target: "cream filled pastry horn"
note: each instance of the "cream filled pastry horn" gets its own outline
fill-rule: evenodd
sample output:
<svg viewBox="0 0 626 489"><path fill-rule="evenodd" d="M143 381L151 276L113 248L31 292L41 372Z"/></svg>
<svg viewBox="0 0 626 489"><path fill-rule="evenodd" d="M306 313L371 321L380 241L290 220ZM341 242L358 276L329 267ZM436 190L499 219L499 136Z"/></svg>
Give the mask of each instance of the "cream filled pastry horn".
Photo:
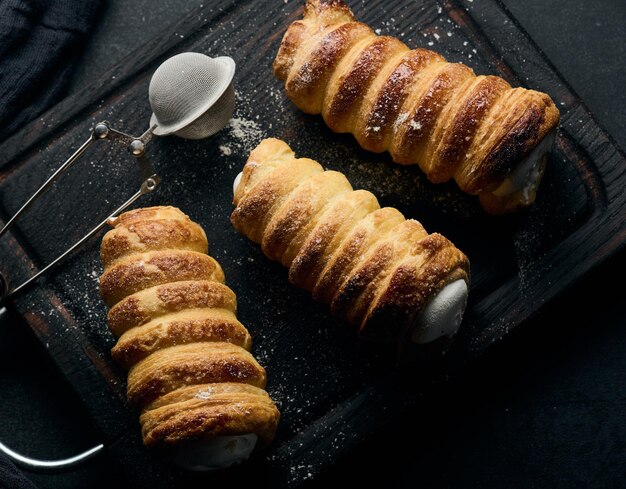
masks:
<svg viewBox="0 0 626 489"><path fill-rule="evenodd" d="M318 162L305 158L298 158L286 143L277 139L265 139L252 151L242 172L234 181L234 210L230 219L236 229L253 241L260 244L265 255L289 268L290 283L312 292L314 298L330 305L333 314L355 325L363 336L379 340L386 340L410 337L414 343L427 343L442 337L452 337L460 325L467 300L469 276L468 258L441 234L429 234L417 220L407 219L395 208L381 208L375 196L366 190L354 190L343 174L335 171L325 171Z"/></svg>
<svg viewBox="0 0 626 489"><path fill-rule="evenodd" d="M285 34L273 65L275 77L285 82L286 95L304 112L321 115L328 126L337 133L352 133L362 147L373 152L388 151L394 162L405 165L418 164L432 183L442 183L453 179L464 192L478 196L485 210L494 214L502 214L530 205L535 199L559 120L559 112L548 94L519 87L513 88L501 77L476 75L467 65L448 61L436 52L421 48L411 49L395 37L377 35L368 25L358 22L343 0L307 0L303 18L292 23Z"/></svg>
<svg viewBox="0 0 626 489"><path fill-rule="evenodd" d="M119 364L129 370L127 392L129 403L141 410L140 420L144 444L148 446L163 445L172 447L176 463L190 470L207 470L223 468L245 460L255 448L269 444L274 437L279 419L279 411L264 389L266 382L265 370L250 353L251 339L247 330L236 318L236 295L224 283L224 274L219 264L207 254L208 244L204 230L175 207L151 207L126 212L111 222L113 228L102 239L101 254L104 272L100 279L101 296L110 308L107 319L110 330L118 340L111 354Z"/></svg>

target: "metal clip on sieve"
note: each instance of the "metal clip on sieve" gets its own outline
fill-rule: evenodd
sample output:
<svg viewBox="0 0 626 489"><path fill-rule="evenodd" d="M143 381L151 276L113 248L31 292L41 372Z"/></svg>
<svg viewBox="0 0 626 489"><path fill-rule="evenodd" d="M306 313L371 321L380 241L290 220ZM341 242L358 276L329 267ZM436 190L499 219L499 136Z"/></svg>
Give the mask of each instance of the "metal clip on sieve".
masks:
<svg viewBox="0 0 626 489"><path fill-rule="evenodd" d="M107 139L126 148L137 159L143 181L138 191L106 218L57 258L23 283L11 290L4 275L0 272L0 318L5 310L1 305L22 290L100 231L108 222L129 207L142 195L152 192L160 184L160 179L151 166L146 155L146 147L154 135L158 136L175 135L187 139L201 139L213 135L226 126L234 110L235 95L233 83L236 63L229 57L211 58L202 54L189 52L175 55L161 64L150 79L149 100L153 112L150 122L150 128L137 138L114 129L106 120L96 124L87 140L62 164L7 222L0 231L0 238L46 189L73 165L94 142ZM31 470L55 471L67 469L93 457L105 447L101 444L74 457L53 461L38 460L21 455L0 442L0 450L18 465Z"/></svg>

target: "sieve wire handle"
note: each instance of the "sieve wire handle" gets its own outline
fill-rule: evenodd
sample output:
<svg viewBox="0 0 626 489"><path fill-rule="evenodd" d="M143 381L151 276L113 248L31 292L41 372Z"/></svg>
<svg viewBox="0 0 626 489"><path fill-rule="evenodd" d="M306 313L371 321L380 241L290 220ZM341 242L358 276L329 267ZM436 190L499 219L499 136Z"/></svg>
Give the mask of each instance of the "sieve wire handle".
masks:
<svg viewBox="0 0 626 489"><path fill-rule="evenodd" d="M141 196L152 191L159 184L158 176L154 175L143 182L139 190L129 199L78 241L58 257L20 285L12 290L6 295L5 299L8 299L18 293L32 282L67 256L101 230L108 222L135 202Z"/></svg>
<svg viewBox="0 0 626 489"><path fill-rule="evenodd" d="M152 192L160 182L160 178L153 170L145 154L145 147L152 138L154 130L156 126L152 126L139 137L134 137L114 129L105 120L95 125L89 138L55 171L6 223L0 231L0 237L10 228L21 214L31 206L33 202L76 162L81 155L97 140L108 139L120 145L127 147L130 152L137 160L143 180L139 190L105 219L53 261L17 287L9 291L5 277L0 272L0 305L26 287L100 231L108 222L129 207L142 195Z"/></svg>

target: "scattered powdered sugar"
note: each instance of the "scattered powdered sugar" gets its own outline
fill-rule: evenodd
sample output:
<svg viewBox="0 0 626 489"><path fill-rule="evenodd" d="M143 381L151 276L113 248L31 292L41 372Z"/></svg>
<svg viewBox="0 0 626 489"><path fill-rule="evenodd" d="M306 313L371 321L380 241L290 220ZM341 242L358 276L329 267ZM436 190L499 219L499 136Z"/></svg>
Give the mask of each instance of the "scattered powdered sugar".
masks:
<svg viewBox="0 0 626 489"><path fill-rule="evenodd" d="M208 400L213 394L214 390L214 388L210 386L203 389L198 390L194 397L198 399L204 400Z"/></svg>
<svg viewBox="0 0 626 489"><path fill-rule="evenodd" d="M265 133L261 128L258 123L252 120L241 118L232 118L229 122L230 133L235 139L240 148L248 150L252 149L255 146L265 137Z"/></svg>
<svg viewBox="0 0 626 489"><path fill-rule="evenodd" d="M401 112L396 119L395 124L397 126L398 126L403 123L407 120L410 114L409 112Z"/></svg>
<svg viewBox="0 0 626 489"><path fill-rule="evenodd" d="M234 164L240 166L235 160L239 158L246 158L250 151L259 144L261 140L267 137L266 129L272 129L272 124L263 124L264 120L257 112L257 106L255 102L260 95L268 96L272 105L282 103L284 95L270 87L261 94L256 89L252 94L236 90L236 97L235 112L228 125L221 133L221 138L218 144L220 155L228 157L237 157L228 159L229 169Z"/></svg>
<svg viewBox="0 0 626 489"><path fill-rule="evenodd" d="M414 120L413 119L410 123L410 127L415 130L419 130L423 127L422 126L421 122Z"/></svg>

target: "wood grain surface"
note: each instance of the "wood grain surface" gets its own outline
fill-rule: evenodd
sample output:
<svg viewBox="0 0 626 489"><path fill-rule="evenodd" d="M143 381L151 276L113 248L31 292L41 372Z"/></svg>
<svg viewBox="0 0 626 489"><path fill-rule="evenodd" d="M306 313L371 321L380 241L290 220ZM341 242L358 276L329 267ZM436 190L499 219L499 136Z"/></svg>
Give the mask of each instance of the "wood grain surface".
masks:
<svg viewBox="0 0 626 489"><path fill-rule="evenodd" d="M476 200L451 185L432 186L417 168L395 166L388 156L363 152L350 136L332 134L320 118L302 114L287 100L270 67L285 28L302 14L301 2L247 0L238 2L208 2L153 42L139 49L90 87L60 104L0 146L0 211L4 221L87 136L90 126L107 119L117 128L137 135L147 128L150 116L147 89L151 74L163 60L181 51L232 56L237 63L237 108L230 126L206 141L185 141L173 137L156 139L148 148L152 163L164 180L160 188L137 205L177 205L206 229L212 254L223 266L228 284L238 295L239 317L252 333L254 353L268 371L268 390L284 414L274 447L239 468L208 476L213 482L250 482L260 477L279 486L294 486L312 477L363 438L386 425L398 413L410 408L435 380L463 368L564 289L623 246L626 239L626 159L574 93L497 1L485 0L468 4L394 1L349 2L358 17L383 33L397 36L410 46L435 49L452 61L462 61L481 74L496 73L511 83L549 92L562 113L561 129L536 204L520 215L497 218L485 216ZM232 180L241 169L250 149L267 135L285 139L299 155L315 158L328 168L343 171L355 187L373 191L381 201L422 222L429 231L442 232L466 252L472 263L472 291L463 327L445 359L429 360L429 351L413 352L419 360L400 363L393 348L378 348L356 341L352 330L332 318L324 306L311 301L308 293L289 286L284 268L265 259L259 249L234 231L230 224ZM141 446L137 416L125 403L125 374L112 361L108 352L115 342L105 326L105 309L97 293L99 239L95 240L11 304L21 313L93 415L110 450L128 470L128 477L141 487L181 487L206 475L182 473L169 464L167 453L145 451ZM132 156L102 141L56 185L0 243L1 268L14 286L55 256L130 195L140 182Z"/></svg>

